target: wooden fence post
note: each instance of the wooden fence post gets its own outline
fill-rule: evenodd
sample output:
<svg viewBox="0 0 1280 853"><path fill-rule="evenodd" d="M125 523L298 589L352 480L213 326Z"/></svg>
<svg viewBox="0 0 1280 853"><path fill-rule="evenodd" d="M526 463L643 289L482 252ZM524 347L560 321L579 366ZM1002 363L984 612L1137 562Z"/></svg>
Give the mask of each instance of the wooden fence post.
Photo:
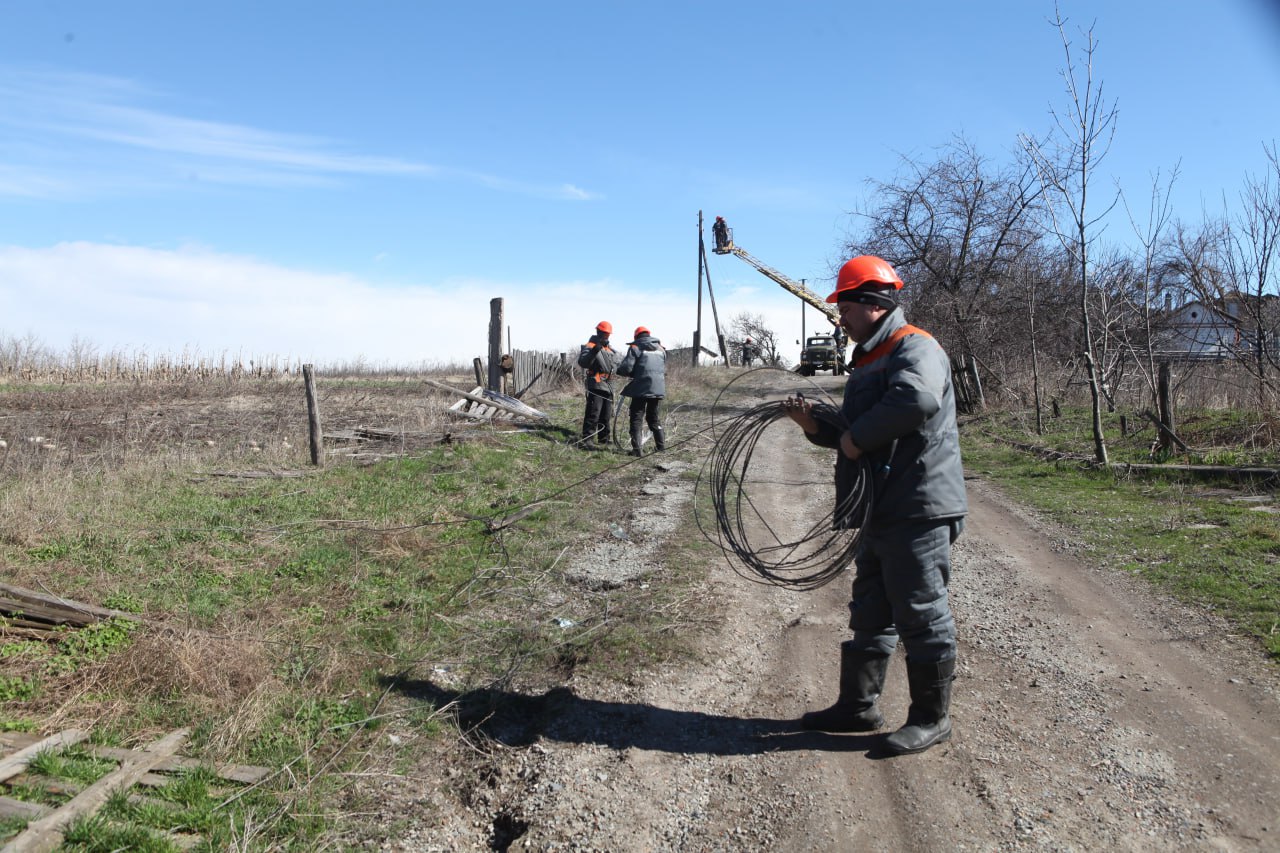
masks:
<svg viewBox="0 0 1280 853"><path fill-rule="evenodd" d="M977 358L971 355L967 359L967 365L975 395L977 408L980 411L985 410L985 399L979 372Z"/></svg>
<svg viewBox="0 0 1280 853"><path fill-rule="evenodd" d="M322 460L321 449L322 433L312 364L303 364L302 369L307 403L309 435L310 458L313 465L320 465Z"/></svg>
<svg viewBox="0 0 1280 853"><path fill-rule="evenodd" d="M1170 366L1169 362L1165 361L1159 364L1158 371L1158 394L1159 418L1164 427L1159 433L1159 448L1164 451L1169 451L1175 427L1171 393Z"/></svg>
<svg viewBox="0 0 1280 853"><path fill-rule="evenodd" d="M503 375L501 368L503 317L504 300L500 297L491 299L490 304L488 375L488 382L487 386L491 391L501 392Z"/></svg>

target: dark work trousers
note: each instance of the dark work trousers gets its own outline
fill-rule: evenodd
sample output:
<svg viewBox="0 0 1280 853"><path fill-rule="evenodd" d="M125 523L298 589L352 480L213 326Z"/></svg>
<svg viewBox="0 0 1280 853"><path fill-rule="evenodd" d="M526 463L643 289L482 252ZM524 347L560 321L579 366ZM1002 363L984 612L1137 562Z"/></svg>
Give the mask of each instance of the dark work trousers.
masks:
<svg viewBox="0 0 1280 853"><path fill-rule="evenodd" d="M900 639L911 663L932 663L953 659L956 654L956 630L948 599L951 546L963 529L964 519L958 519L908 521L880 530L865 528L855 559L856 570L850 605L850 626L854 632L854 648L876 654L891 655Z"/></svg>
<svg viewBox="0 0 1280 853"><path fill-rule="evenodd" d="M639 448L642 434L642 424L646 422L654 436L657 449L665 449L662 437L662 430L659 411L662 397L632 397L630 405L630 435L633 447Z"/></svg>
<svg viewBox="0 0 1280 853"><path fill-rule="evenodd" d="M607 444L611 438L610 426L613 412L613 396L610 390L588 388L587 392L585 413L582 430L582 437L584 444L594 440L597 444Z"/></svg>

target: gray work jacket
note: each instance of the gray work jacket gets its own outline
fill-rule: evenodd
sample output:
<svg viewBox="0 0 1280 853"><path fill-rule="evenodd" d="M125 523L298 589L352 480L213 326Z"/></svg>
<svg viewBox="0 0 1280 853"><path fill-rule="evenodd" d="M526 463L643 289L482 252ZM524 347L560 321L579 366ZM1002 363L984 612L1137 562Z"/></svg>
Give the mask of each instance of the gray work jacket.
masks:
<svg viewBox="0 0 1280 853"><path fill-rule="evenodd" d="M617 370L618 375L631 377L631 381L622 391L623 396L635 398L665 397L665 364L666 352L659 340L647 334L642 334L628 346L628 350Z"/></svg>
<svg viewBox="0 0 1280 853"><path fill-rule="evenodd" d="M871 524L881 530L898 521L947 519L965 516L968 509L964 482L949 359L938 342L926 334L908 334L889 346L889 352L852 370L846 383L841 411L853 440L870 462L876 485ZM871 339L854 349L854 365L861 355L869 354L907 324L900 306L885 317ZM836 496L838 507L851 491L857 476L857 464L838 451L836 467ZM819 432L806 437L819 446L838 448L841 432L835 425L819 422ZM848 526L848 522L837 518L836 526Z"/></svg>

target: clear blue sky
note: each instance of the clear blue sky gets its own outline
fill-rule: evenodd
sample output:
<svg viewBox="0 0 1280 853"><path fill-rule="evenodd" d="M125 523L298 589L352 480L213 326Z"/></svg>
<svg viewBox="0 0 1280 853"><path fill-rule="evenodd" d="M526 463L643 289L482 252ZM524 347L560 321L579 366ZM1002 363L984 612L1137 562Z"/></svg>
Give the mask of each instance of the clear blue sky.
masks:
<svg viewBox="0 0 1280 853"><path fill-rule="evenodd" d="M323 2L0 0L0 337L33 337L57 349L77 339L100 350L276 356L330 363L362 357L373 363L465 362L484 352L489 298L503 296L516 347L576 348L600 318L613 321L623 342L642 323L670 345L690 342L695 324L697 213L726 216L744 249L824 293L840 246L871 180L892 178L902 155L925 156L958 133L999 162L1021 134L1047 130L1050 105L1064 106L1063 55L1051 0L844 2ZM1262 148L1280 131L1280 15L1274 0L1061 0L1073 36L1092 25L1099 43L1094 66L1119 111L1116 141L1100 172L1144 205L1153 172L1181 163L1176 212L1191 222L1266 166ZM721 322L743 311L767 316L785 340L799 334L800 303L735 257L710 258Z"/></svg>

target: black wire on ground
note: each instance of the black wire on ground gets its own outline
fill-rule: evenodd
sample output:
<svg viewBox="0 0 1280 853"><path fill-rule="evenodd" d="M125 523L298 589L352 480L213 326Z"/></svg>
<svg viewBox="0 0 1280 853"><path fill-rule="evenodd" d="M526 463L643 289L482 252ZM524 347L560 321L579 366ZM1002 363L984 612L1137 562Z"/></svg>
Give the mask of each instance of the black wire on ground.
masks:
<svg viewBox="0 0 1280 853"><path fill-rule="evenodd" d="M699 476L695 491L708 490L715 517L714 531L703 521L700 501L695 501L695 518L704 536L725 551L731 565L742 577L756 582L799 590L814 590L831 581L851 564L872 507L872 478L865 458L857 465L854 485L847 499L813 522L796 540L785 540L751 499L747 486L750 481L749 472L758 441L775 421L786 419L788 428L797 428L786 415L782 401L772 401L757 406L727 420L716 431L715 442ZM839 409L829 401L814 402L813 417L842 431L848 427ZM762 544L750 541L752 529L762 530L767 538ZM835 518L849 519L835 530Z"/></svg>

